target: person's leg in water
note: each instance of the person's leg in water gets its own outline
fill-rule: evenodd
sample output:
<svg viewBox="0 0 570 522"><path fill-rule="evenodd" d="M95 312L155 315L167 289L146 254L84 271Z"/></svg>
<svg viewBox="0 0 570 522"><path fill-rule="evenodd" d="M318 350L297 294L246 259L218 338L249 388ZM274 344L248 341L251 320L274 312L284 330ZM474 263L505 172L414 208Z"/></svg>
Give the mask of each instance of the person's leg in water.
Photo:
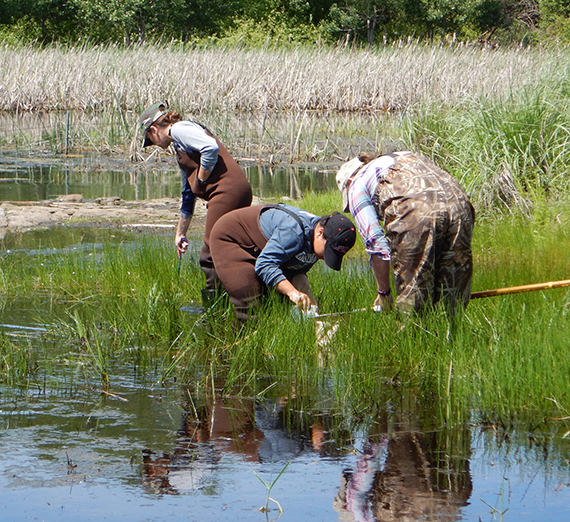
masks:
<svg viewBox="0 0 570 522"><path fill-rule="evenodd" d="M248 207L251 202L251 197L249 193L239 194L229 194L221 193L215 195L208 203L208 208L205 227L204 240L200 254L200 266L206 277L206 285L202 292L202 300L205 307L209 306L219 299L224 292L223 286L218 276L210 250L210 237L213 227L220 218L235 209L244 207Z"/></svg>

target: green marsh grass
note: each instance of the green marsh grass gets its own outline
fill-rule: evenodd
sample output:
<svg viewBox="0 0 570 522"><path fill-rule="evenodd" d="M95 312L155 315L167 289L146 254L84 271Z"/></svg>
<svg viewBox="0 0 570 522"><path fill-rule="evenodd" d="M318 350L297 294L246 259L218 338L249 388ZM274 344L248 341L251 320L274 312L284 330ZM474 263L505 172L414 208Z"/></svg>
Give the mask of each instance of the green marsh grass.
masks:
<svg viewBox="0 0 570 522"><path fill-rule="evenodd" d="M0 382L10 385L16 385L30 377L37 370L37 356L29 346L11 340L4 335L0 334Z"/></svg>
<svg viewBox="0 0 570 522"><path fill-rule="evenodd" d="M459 179L478 204L479 208L523 211L530 217L535 203L547 200L553 201L568 193L569 185L566 166L570 160L569 154L570 132L568 104L558 85L547 84L531 89L518 91L502 101L484 98L465 102L460 106L449 109L434 106L418 111L414 119L408 121L408 141L431 156Z"/></svg>
<svg viewBox="0 0 570 522"><path fill-rule="evenodd" d="M103 250L45 257L13 256L1 259L5 280L17 282L8 288L10 298L33 294L67 305L73 317L65 333L76 344L70 359L85 365L88 371L103 378L114 365L127 363L140 372L158 373L166 381L187 382L206 389L214 382L225 382L226 391L238 389L255 393L279 384L298 396L327 386L338 403L356 418L365 418L368 410L404 393L431 410L441 425L452 426L468 421L503 423L565 417L570 408L566 382L570 369L567 341L570 336L570 291L559 289L475 300L453 319L438 308L422 317L404 317L392 312L378 314L368 311L322 320L326 324L338 324L338 329L327 345L316 343L314 320L300 320L292 314L290 305L271 293L255 321L236 329L230 307L222 301L205 313L193 317L180 309L197 300L204 281L196 259L185 258L180 275L170 238L142 237L135 244L109 245ZM474 241L474 291L568 278L570 250L566 223L553 207L546 206L530 220L521 214L506 214L478 220ZM370 306L375 295L373 278L359 241L339 274L319 264L308 274L322 313L348 311ZM298 204L319 214L326 208L338 208L337 193L308 197ZM566 421L559 421L563 433L569 430ZM89 347L81 346L81 337L89 339Z"/></svg>

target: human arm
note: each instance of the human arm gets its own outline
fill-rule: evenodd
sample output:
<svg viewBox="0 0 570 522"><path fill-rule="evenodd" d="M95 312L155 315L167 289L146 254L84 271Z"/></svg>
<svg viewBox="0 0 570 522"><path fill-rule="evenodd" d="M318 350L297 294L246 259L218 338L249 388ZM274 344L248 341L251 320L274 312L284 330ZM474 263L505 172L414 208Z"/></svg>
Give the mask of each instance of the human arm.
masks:
<svg viewBox="0 0 570 522"><path fill-rule="evenodd" d="M348 196L350 211L359 232L363 240L366 252L371 255L376 255L387 261L390 261L390 249L375 206L374 207L373 199L378 183L378 175L375 169L367 166L355 179L350 186Z"/></svg>
<svg viewBox="0 0 570 522"><path fill-rule="evenodd" d="M191 121L182 121L173 125L171 129L171 134L175 147L180 149L188 153L200 152L200 166L197 175L197 179L202 182L207 181L218 160L219 147L216 139L212 136L200 125Z"/></svg>
<svg viewBox="0 0 570 522"><path fill-rule="evenodd" d="M376 280L377 290L378 294L374 302L374 306L380 306L384 309L391 309L393 302L390 289L390 262L383 259L377 255L371 255L370 260L370 264Z"/></svg>
<svg viewBox="0 0 570 522"><path fill-rule="evenodd" d="M181 170L182 194L182 201L181 205L180 216L175 235L175 245L179 257L186 252L188 245L186 234L188 229L194 212L196 197L191 188L184 170Z"/></svg>
<svg viewBox="0 0 570 522"><path fill-rule="evenodd" d="M316 304L309 287L308 290L309 294L306 293L297 288L292 282L287 279L282 279L275 287L279 292L285 295L296 305L304 310L308 310L312 304ZM308 286L308 279L307 281L307 288Z"/></svg>
<svg viewBox="0 0 570 522"><path fill-rule="evenodd" d="M201 165L196 175L197 181L200 183L206 183L211 174L211 170L204 169Z"/></svg>
<svg viewBox="0 0 570 522"><path fill-rule="evenodd" d="M317 303L311 292L306 273L317 260L316 254L309 249L305 239L305 231L294 218L281 210L274 210L265 211L260 218L260 225L264 234L269 239L255 262L255 272L267 286L272 287L290 298L294 303L304 307ZM287 279L284 272L285 268L294 274ZM318 220L315 215L310 219Z"/></svg>
<svg viewBox="0 0 570 522"><path fill-rule="evenodd" d="M175 237L175 244L177 251L179 257L186 252L189 243L186 237L186 234L190 224L191 218L180 216L177 226Z"/></svg>
<svg viewBox="0 0 570 522"><path fill-rule="evenodd" d="M376 161L361 172L359 176L355 179L349 189L349 207L355 223L364 242L366 251L370 256L370 264L376 279L378 294L374 302L374 306L380 306L384 308L390 308L392 304L392 298L390 294L390 249L375 206L373 202L373 196L377 190L379 172L376 163L380 163L379 167L384 168L380 162Z"/></svg>

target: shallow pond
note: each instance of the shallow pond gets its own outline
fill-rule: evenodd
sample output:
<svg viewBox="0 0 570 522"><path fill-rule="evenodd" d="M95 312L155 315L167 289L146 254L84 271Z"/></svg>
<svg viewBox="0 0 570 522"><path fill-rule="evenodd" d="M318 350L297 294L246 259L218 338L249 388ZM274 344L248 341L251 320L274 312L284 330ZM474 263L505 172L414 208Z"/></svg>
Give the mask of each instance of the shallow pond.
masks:
<svg viewBox="0 0 570 522"><path fill-rule="evenodd" d="M100 155L43 156L18 155L13 150L0 154L0 201L41 201L69 194L82 194L84 199L91 200L101 197L119 197L126 201L133 201L180 196L180 175L174 159L168 158L150 164L132 163L128 159L112 160ZM333 169L320 166L278 166L256 165L251 162L242 166L256 195L263 198L279 197L284 195L295 198L307 191L322 192L336 187Z"/></svg>
<svg viewBox="0 0 570 522"><path fill-rule="evenodd" d="M567 440L518 425L500 428L475 421L448 429L437 424L430 414L418 410L415 398L396 392L365 418L356 417L336 403L327 383L303 397L267 381L259 381L259 388L222 395L223 381L201 391L171 380L161 381L155 360L142 371L137 365L116 360L110 369L108 390L85 369L91 362L62 337L46 334L58 322L70 319L66 312L77 303L56 303L38 294L16 301L0 296L0 334L27 346L44 362L44 371L25 386L0 385L0 519L10 521L45 520L78 521L208 521L233 520L412 521L568 520L570 516L570 459ZM0 156L0 200L40 200L70 193L82 193L85 199L113 195L127 200L178 196L179 176L172 166L142 170L93 158L33 159L14 156ZM61 227L51 230L35 231L3 239L0 262L18 254L35 257L98 254L110 243L137 244L142 234L115 230ZM322 191L334 186L334 174L326 169L263 169L252 165L246 169L257 196L298 195L298 191ZM188 313L197 311L189 302ZM269 511L260 510L267 502Z"/></svg>
<svg viewBox="0 0 570 522"><path fill-rule="evenodd" d="M567 440L554 437L539 437L522 425L499 429L474 422L446 429L415 407L414 397L396 394L366 419L356 418L340 408L327 384L302 397L261 380L258 390L221 395L222 382L205 391L161 379L151 364L143 372L135 365L118 362L111 367L109 390L102 387L78 361L75 348L56 336L45 336L46 328L65 317L66 303L55 304L30 297L30 301L3 301L0 306L2 334L27 344L43 358L49 359L48 370L24 387L3 385L0 389L0 504L3 520L117 520L134 521L305 520L341 521L392 520L567 520L570 515L570 472ZM140 235L113 230L60 228L42 232L40 249L34 233L4 240L3 259L14 255L45 256L54 253L98 252L108 242L135 243ZM259 478L272 485L268 512L259 511L267 502L267 488Z"/></svg>

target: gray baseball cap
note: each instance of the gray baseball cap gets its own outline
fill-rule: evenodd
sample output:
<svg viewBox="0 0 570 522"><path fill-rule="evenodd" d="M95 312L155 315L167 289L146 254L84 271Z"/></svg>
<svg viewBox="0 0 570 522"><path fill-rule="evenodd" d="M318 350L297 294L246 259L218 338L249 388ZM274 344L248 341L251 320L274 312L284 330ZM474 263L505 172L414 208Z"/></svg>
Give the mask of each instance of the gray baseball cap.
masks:
<svg viewBox="0 0 570 522"><path fill-rule="evenodd" d="M168 112L167 104L163 103L156 103L146 109L142 114L140 118L141 131L142 131L144 138L143 144L143 148L149 146L154 144L146 135L147 132L151 125L157 121L161 117Z"/></svg>

